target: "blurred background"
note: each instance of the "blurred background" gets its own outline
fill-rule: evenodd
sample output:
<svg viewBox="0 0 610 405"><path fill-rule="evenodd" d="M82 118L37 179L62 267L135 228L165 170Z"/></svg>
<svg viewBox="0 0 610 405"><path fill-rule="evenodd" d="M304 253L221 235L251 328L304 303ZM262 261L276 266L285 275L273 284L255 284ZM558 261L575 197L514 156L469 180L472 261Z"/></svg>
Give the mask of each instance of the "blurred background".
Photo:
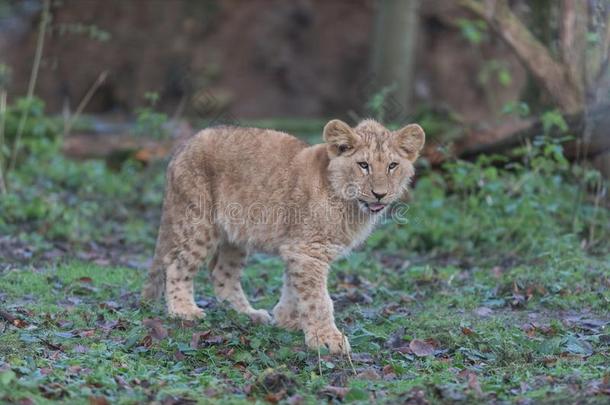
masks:
<svg viewBox="0 0 610 405"><path fill-rule="evenodd" d="M0 247L10 263L69 256L72 246L84 258L99 255L103 263L113 263L113 255L138 253L141 259L137 267L146 267L152 249L163 191L163 170L174 146L206 126L226 124L258 126L288 131L310 142L320 142L323 125L331 118L341 118L354 125L362 118L373 117L393 129L414 121L426 128L427 140L417 177L421 198L411 202L413 217L426 226L400 227L391 244L398 250L416 249L427 254L452 253L455 248L470 250L446 235L463 235L467 211L475 223L489 222L490 234L469 230L473 250L508 238L516 244L510 255L537 245L546 236L540 228L522 226L530 221L559 227L558 235L571 234L583 247L605 251L610 114L610 5L604 0L521 1L517 0L463 0L459 1L379 0L329 1L316 0L188 1L0 0L0 229L4 234ZM451 226L437 219L440 212L442 217L455 215ZM446 208L455 201L463 211ZM505 221L503 228L488 218Z"/></svg>
<svg viewBox="0 0 610 405"><path fill-rule="evenodd" d="M379 117L391 125L420 120L436 142L428 144L428 152L435 162L444 158L435 155L441 144L458 156L501 150L537 133L536 116L551 109L567 114L568 126L577 139L586 131L586 148L569 147L569 157L583 154L596 160L596 167L608 174L607 135L599 131L598 117L609 97L607 3L601 0L561 2L547 1L384 1L366 0L325 2L313 0L278 1L264 0L177 1L147 0L122 1L62 0L50 4L45 43L34 92L45 104L45 112L69 117L81 106L78 116L91 115L89 132L126 133L126 128L115 125L135 122L143 108L153 107L175 123L181 122L180 130L189 133L209 123L244 122L273 118L270 126L306 126L318 133L321 121L334 116L356 122L360 117ZM5 1L0 2L0 49L7 72L2 84L11 99L27 93L43 7L39 0ZM69 154L95 154L76 140L65 145Z"/></svg>

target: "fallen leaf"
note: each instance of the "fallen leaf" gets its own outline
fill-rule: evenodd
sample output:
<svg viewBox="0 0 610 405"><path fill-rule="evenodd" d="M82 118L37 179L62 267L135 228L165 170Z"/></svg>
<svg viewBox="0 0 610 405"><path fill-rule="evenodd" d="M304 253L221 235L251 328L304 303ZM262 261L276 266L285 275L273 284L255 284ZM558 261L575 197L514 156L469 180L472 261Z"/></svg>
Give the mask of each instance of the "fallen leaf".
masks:
<svg viewBox="0 0 610 405"><path fill-rule="evenodd" d="M373 380L378 380L381 378L378 372L372 368L368 368L358 373L356 377L360 379L368 380L375 381Z"/></svg>
<svg viewBox="0 0 610 405"><path fill-rule="evenodd" d="M11 323L18 328L24 328L28 326L28 323L25 321L21 319L16 319Z"/></svg>
<svg viewBox="0 0 610 405"><path fill-rule="evenodd" d="M470 328L466 326L462 326L461 329L462 333L467 336L475 335L476 333Z"/></svg>
<svg viewBox="0 0 610 405"><path fill-rule="evenodd" d="M286 403L289 405L300 405L304 403L304 399L301 395L297 394L295 394L286 399Z"/></svg>
<svg viewBox="0 0 610 405"><path fill-rule="evenodd" d="M414 355L421 357L430 356L434 354L435 349L433 345L426 341L418 339L414 339L409 343L409 348Z"/></svg>
<svg viewBox="0 0 610 405"><path fill-rule="evenodd" d="M583 339L579 339L574 336L570 336L567 340L566 345L566 349L569 353L587 356L593 355L593 349L591 344L587 341Z"/></svg>
<svg viewBox="0 0 610 405"><path fill-rule="evenodd" d="M588 395L599 395L601 394L606 395L610 395L610 381L610 377L606 376L605 378L597 380L591 381L588 386L587 391Z"/></svg>
<svg viewBox="0 0 610 405"><path fill-rule="evenodd" d="M199 344L200 340L210 335L212 331L206 331L202 332L194 332L192 335L191 344L190 342L190 347L195 350L199 347Z"/></svg>
<svg viewBox="0 0 610 405"><path fill-rule="evenodd" d="M181 361L185 359L186 357L180 350L176 350L174 353L174 359L178 361Z"/></svg>
<svg viewBox="0 0 610 405"><path fill-rule="evenodd" d="M394 373L395 372L394 367L390 364L388 364L384 366L382 370L383 375L388 375L386 374Z"/></svg>
<svg viewBox="0 0 610 405"><path fill-rule="evenodd" d="M149 348L152 346L153 338L149 335L147 335L143 337L139 343L142 346Z"/></svg>
<svg viewBox="0 0 610 405"><path fill-rule="evenodd" d="M0 317L13 325L18 328L24 328L28 326L28 323L21 319L14 316L6 311L0 310Z"/></svg>
<svg viewBox="0 0 610 405"><path fill-rule="evenodd" d="M167 331L159 318L150 319L152 318L148 318L143 320L143 324L149 331L151 337L155 340L159 341L165 339L168 335Z"/></svg>
<svg viewBox="0 0 610 405"><path fill-rule="evenodd" d="M89 338L94 336L96 332L96 330L94 329L84 329L86 330L81 330L77 332L78 336L82 338Z"/></svg>
<svg viewBox="0 0 610 405"><path fill-rule="evenodd" d="M161 402L160 401L161 405L185 405L194 404L197 402L196 401L190 398L178 396L171 395L167 395Z"/></svg>
<svg viewBox="0 0 610 405"><path fill-rule="evenodd" d="M276 403L282 400L286 397L293 394L296 383L294 379L282 371L276 371L272 369L269 369L264 372L262 376L258 378L258 381L253 388L257 391L266 393L265 399L269 402Z"/></svg>
<svg viewBox="0 0 610 405"><path fill-rule="evenodd" d="M102 396L93 396L89 397L89 404L92 405L109 405L109 403L106 397Z"/></svg>
<svg viewBox="0 0 610 405"><path fill-rule="evenodd" d="M523 308L526 304L526 297L523 295L515 293L515 295L514 293L510 302L511 307L516 308Z"/></svg>
<svg viewBox="0 0 610 405"><path fill-rule="evenodd" d="M116 311L121 308L121 305L114 301L107 301L99 304L99 307L103 309L107 309L109 310Z"/></svg>
<svg viewBox="0 0 610 405"><path fill-rule="evenodd" d="M408 405L428 405L429 403L425 397L425 393L424 389L417 387L412 388L407 394L403 404Z"/></svg>
<svg viewBox="0 0 610 405"><path fill-rule="evenodd" d="M348 391L348 388L329 385L325 387L318 393L331 399L334 399L343 400Z"/></svg>
<svg viewBox="0 0 610 405"><path fill-rule="evenodd" d="M474 372L472 372L468 374L468 387L474 391L478 396L482 395L482 391L477 376Z"/></svg>

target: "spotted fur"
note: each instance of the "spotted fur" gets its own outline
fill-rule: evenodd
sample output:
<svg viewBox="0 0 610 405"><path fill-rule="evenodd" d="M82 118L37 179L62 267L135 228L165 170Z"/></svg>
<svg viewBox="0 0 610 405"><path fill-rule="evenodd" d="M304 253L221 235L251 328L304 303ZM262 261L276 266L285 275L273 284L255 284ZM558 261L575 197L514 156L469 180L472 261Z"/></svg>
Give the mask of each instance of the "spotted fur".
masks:
<svg viewBox="0 0 610 405"><path fill-rule="evenodd" d="M424 131L414 124L392 132L373 120L365 120L354 128L336 119L324 126L324 144L309 146L296 138L281 132L251 128L225 127L206 129L192 138L177 150L168 167L164 205L155 254L143 292L143 300L153 300L165 296L169 315L183 319L199 319L205 314L194 302L194 279L199 268L207 261L216 296L256 322L268 323L273 320L266 310L253 308L244 293L240 280L248 251L260 251L280 255L286 266L280 301L273 310L273 319L279 326L304 332L306 344L312 348L327 346L332 353L350 351L349 342L335 325L332 302L326 287L330 264L366 238L386 205L400 198L414 173L413 165L424 143Z"/></svg>

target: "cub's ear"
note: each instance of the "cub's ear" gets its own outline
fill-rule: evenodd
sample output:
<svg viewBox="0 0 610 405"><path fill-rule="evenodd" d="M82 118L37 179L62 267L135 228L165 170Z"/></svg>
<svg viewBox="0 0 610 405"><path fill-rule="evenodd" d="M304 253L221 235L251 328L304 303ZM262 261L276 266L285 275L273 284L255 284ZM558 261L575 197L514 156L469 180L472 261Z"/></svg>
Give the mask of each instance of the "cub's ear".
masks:
<svg viewBox="0 0 610 405"><path fill-rule="evenodd" d="M358 142L359 137L348 124L340 120L335 119L328 122L324 127L323 134L324 141L328 144L328 150L331 157L337 156L355 147Z"/></svg>
<svg viewBox="0 0 610 405"><path fill-rule="evenodd" d="M417 124L409 124L403 128L394 132L393 134L395 145L399 152L405 155L409 160L414 161L416 160L425 143L425 134L423 128Z"/></svg>

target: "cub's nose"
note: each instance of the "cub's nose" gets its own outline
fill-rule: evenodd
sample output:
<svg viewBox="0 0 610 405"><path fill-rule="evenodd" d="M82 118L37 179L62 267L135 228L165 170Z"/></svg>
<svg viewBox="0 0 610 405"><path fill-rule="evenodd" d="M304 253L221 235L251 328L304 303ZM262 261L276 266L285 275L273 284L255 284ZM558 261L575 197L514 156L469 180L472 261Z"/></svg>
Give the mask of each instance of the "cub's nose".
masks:
<svg viewBox="0 0 610 405"><path fill-rule="evenodd" d="M379 200L380 200L387 195L387 191L386 193L379 193L372 190L371 191L372 193L374 197L375 197Z"/></svg>

